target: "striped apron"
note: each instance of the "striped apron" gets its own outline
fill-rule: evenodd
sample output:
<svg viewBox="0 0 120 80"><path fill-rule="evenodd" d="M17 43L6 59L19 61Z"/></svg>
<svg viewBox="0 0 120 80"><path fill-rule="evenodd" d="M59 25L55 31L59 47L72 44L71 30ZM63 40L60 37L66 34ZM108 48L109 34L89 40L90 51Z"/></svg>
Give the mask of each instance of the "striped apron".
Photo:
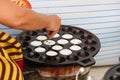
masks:
<svg viewBox="0 0 120 80"><path fill-rule="evenodd" d="M16 41L16 39L11 37L10 35L5 33L1 31L0 32L0 80L24 80L23 77L22 71L21 70L23 66L23 60L22 62L23 57L21 48L21 44L20 43Z"/></svg>

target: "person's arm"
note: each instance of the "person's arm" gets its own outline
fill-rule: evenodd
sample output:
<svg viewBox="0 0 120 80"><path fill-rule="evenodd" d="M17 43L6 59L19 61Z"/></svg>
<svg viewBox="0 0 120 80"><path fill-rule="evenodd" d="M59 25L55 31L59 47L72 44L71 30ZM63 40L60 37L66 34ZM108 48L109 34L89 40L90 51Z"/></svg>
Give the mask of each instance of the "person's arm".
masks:
<svg viewBox="0 0 120 80"><path fill-rule="evenodd" d="M56 15L47 15L35 12L32 10L25 8L19 7L11 1L9 0L0 0L0 24L2 24L9 27L16 29L25 30L34 30L41 29L45 28L49 34L49 37L52 38L54 34L57 34L55 33L59 30L61 22L60 18Z"/></svg>

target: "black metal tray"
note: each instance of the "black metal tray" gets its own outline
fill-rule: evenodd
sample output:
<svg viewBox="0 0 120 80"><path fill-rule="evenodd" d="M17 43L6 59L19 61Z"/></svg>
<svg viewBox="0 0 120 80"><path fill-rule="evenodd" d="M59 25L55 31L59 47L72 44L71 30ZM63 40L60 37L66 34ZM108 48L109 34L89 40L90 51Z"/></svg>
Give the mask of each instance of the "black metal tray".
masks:
<svg viewBox="0 0 120 80"><path fill-rule="evenodd" d="M42 44L40 47L42 47L46 49L46 51L44 52L39 52L39 53L34 50L36 47L30 45L31 42L35 40L40 41L35 38L40 35L47 36L47 32L46 34L45 30L28 31L24 31L17 36L16 38L22 45L23 53L25 61L31 64L36 64L42 66L61 66L74 64L78 64L82 66L89 66L94 64L95 62L94 58L93 57L97 54L100 49L100 42L98 38L92 33L84 29L72 26L66 25L61 25L61 27L58 33L59 35L59 37L51 39L51 40L55 41L55 44L53 45L48 45L44 44L45 40L41 40ZM59 53L61 51L54 50L51 48L55 45L60 45L64 48L62 49L70 49L70 46L75 45L79 46L80 48L81 46L81 49L77 51L70 50L72 51L72 54L68 55L64 55ZM62 36L65 34L71 34L73 37L70 39L65 39L69 42L68 43L64 45L57 43L58 40L63 38ZM50 56L46 55L46 52L50 50L52 50L58 53L56 56ZM81 43L79 44L72 44L70 41L73 39L77 39L81 40Z"/></svg>
<svg viewBox="0 0 120 80"><path fill-rule="evenodd" d="M120 64L118 64L114 66L107 71L104 77L104 80L120 80Z"/></svg>

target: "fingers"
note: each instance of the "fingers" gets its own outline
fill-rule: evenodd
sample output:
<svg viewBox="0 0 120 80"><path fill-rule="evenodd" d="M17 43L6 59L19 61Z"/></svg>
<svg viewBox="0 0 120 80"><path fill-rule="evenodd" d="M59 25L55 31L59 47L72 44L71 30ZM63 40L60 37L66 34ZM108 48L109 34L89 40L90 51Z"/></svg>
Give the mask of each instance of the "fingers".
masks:
<svg viewBox="0 0 120 80"><path fill-rule="evenodd" d="M53 37L59 30L61 24L61 20L59 16L55 15L49 15L47 21L48 19L48 23L46 27L47 28L45 28L48 34L49 39L53 38Z"/></svg>
<svg viewBox="0 0 120 80"><path fill-rule="evenodd" d="M52 39L54 36L58 31L47 31L49 39Z"/></svg>

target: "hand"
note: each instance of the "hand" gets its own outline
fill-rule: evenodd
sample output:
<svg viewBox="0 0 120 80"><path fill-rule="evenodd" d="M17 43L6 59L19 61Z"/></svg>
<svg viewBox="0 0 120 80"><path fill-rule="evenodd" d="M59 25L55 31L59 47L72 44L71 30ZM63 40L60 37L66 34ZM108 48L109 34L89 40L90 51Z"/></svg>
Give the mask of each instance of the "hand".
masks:
<svg viewBox="0 0 120 80"><path fill-rule="evenodd" d="M48 34L49 39L53 38L53 37L59 30L61 24L61 20L60 17L59 17L56 15L49 15L48 18L48 24L46 28L45 28Z"/></svg>

